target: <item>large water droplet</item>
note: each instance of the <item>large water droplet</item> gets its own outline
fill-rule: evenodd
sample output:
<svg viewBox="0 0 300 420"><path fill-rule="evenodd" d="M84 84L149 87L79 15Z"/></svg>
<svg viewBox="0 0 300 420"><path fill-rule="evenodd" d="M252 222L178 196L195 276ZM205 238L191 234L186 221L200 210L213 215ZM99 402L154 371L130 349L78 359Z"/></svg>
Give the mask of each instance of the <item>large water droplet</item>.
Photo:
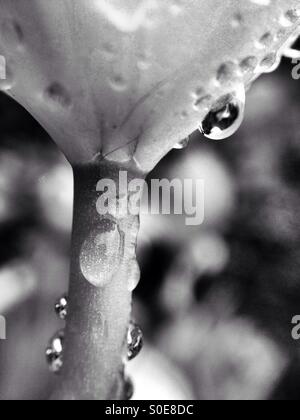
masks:
<svg viewBox="0 0 300 420"><path fill-rule="evenodd" d="M123 91L127 90L128 86L126 81L122 75L120 74L114 74L110 77L109 81L110 87L111 85L112 90L119 92L123 92Z"/></svg>
<svg viewBox="0 0 300 420"><path fill-rule="evenodd" d="M238 91L222 96L212 107L200 125L200 132L206 137L213 140L221 140L229 137L237 131L243 120L245 104L245 92L244 88L240 88Z"/></svg>
<svg viewBox="0 0 300 420"><path fill-rule="evenodd" d="M55 334L49 342L49 344L46 350L46 358L50 371L57 374L59 373L63 365L63 359L62 355L63 351L63 344L65 335L64 330L60 330Z"/></svg>
<svg viewBox="0 0 300 420"><path fill-rule="evenodd" d="M87 240L83 244L80 255L80 266L83 276L93 285L97 287L104 287L109 282L113 275L118 269L118 261L120 261L120 255L121 239L117 225L113 222L107 219L102 222L102 228L91 233Z"/></svg>
<svg viewBox="0 0 300 420"><path fill-rule="evenodd" d="M131 321L129 325L127 336L127 343L128 347L127 354L128 360L131 360L135 358L140 352L143 346L143 336L142 331L138 325Z"/></svg>

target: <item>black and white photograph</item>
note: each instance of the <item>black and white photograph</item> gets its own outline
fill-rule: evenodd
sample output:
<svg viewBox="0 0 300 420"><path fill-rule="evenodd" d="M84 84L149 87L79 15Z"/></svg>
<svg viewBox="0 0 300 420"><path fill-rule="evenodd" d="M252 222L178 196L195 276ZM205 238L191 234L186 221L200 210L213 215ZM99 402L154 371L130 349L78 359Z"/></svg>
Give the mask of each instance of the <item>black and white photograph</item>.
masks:
<svg viewBox="0 0 300 420"><path fill-rule="evenodd" d="M0 0L0 401L99 401L101 415L136 417L185 415L200 416L203 401L279 401L300 400L300 0Z"/></svg>

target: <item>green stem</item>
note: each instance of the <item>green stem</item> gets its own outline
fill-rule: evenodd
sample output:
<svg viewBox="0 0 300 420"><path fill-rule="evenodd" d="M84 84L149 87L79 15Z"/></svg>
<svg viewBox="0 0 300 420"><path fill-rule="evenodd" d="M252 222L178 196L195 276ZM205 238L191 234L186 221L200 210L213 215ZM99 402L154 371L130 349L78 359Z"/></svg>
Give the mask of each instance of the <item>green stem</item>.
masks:
<svg viewBox="0 0 300 420"><path fill-rule="evenodd" d="M74 213L68 311L63 357L64 364L61 372L58 387L52 399L77 400L100 400L123 399L124 358L126 354L126 335L130 317L133 283L137 283L139 274L135 253L139 222L139 215L126 215L116 218L114 213L100 216L99 201L100 193L95 190L100 179L108 178L117 184L117 197L121 196L118 189L120 168L107 163L99 163L74 168ZM128 173L128 182L136 176L133 170Z"/></svg>

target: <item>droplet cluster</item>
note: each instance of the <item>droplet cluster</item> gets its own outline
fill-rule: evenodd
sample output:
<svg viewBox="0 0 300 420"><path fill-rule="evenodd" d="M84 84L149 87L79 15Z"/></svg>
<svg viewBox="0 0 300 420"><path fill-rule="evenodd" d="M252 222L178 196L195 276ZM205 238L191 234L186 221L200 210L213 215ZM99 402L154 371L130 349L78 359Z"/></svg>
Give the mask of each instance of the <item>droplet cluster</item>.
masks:
<svg viewBox="0 0 300 420"><path fill-rule="evenodd" d="M63 352L64 334L64 330L60 330L53 336L49 342L48 346L46 350L46 358L49 368L50 371L56 374L60 372L63 365Z"/></svg>
<svg viewBox="0 0 300 420"><path fill-rule="evenodd" d="M50 371L56 374L60 372L63 365L63 348L65 333L63 329L61 329L51 338L46 349L46 360ZM68 312L68 300L66 295L61 296L55 304L54 310L59 319L66 320Z"/></svg>
<svg viewBox="0 0 300 420"><path fill-rule="evenodd" d="M67 297L68 296L64 295L60 298L59 298L55 305L55 312L59 318L59 319L64 320L66 320L68 312L68 302Z"/></svg>

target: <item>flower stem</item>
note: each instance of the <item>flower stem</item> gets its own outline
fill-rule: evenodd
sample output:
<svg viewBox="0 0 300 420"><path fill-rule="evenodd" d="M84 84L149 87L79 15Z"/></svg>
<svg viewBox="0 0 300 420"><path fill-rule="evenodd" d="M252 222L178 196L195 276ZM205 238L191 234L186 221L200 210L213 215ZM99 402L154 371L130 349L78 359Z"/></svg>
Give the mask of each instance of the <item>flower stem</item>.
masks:
<svg viewBox="0 0 300 420"><path fill-rule="evenodd" d="M102 195L96 190L100 179L110 179L117 187L117 198L121 195L118 187L120 168L104 161L103 162L74 168L74 207L69 294L68 299L68 314L64 344L63 365L54 399L73 400L107 400L123 398L123 389L124 359L126 355L126 337L130 316L133 284L137 284L139 272L136 260L136 243L139 226L139 216L126 214L118 218L112 214L99 215L99 199ZM128 175L128 182L137 176L137 172L124 168Z"/></svg>

